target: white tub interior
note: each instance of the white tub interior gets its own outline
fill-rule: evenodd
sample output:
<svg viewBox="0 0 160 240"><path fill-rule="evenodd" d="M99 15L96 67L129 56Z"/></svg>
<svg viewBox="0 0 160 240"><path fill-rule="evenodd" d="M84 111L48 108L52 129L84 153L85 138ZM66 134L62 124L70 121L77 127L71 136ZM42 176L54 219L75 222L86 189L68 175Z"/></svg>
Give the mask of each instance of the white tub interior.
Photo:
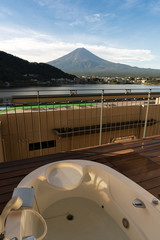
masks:
<svg viewBox="0 0 160 240"><path fill-rule="evenodd" d="M113 219L110 215L106 213L106 211L93 201L88 199L77 197L69 198L60 200L52 205L44 211L43 215L46 220L48 228L48 233L45 239L51 239L55 238L57 240L67 239L84 240L92 240L97 239L104 240L108 239L115 240L119 239L120 240L125 240L129 239L127 236Z"/></svg>
<svg viewBox="0 0 160 240"><path fill-rule="evenodd" d="M144 190L128 179L115 171L101 164L80 160L72 160L47 165L36 170L30 174L20 183L18 187L33 187L35 196L33 208L43 216L47 223L48 231L45 240L50 240L54 239L59 240L67 239L72 240L78 240L82 239L87 240L108 239L112 240L116 239L123 240L131 239L135 240L148 239L156 240L159 233L159 227L157 223L160 219L159 212L159 206L154 207L151 203L152 196ZM20 218L21 224L27 226L27 233L26 229L18 228L17 232L20 231L18 239L22 239L22 236L31 235L40 236L43 229L35 219L36 224L29 215L23 214ZM133 200L137 198L142 199L146 205L146 209L137 209L132 204ZM126 229L123 224L123 219L129 223ZM11 234L8 230L6 234ZM9 224L7 226L9 230Z"/></svg>

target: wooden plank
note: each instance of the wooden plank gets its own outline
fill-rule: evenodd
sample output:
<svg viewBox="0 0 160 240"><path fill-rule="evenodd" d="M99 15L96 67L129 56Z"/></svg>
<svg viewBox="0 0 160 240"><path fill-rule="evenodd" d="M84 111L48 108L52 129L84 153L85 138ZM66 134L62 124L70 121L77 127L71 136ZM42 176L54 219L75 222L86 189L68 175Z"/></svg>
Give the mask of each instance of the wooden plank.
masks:
<svg viewBox="0 0 160 240"><path fill-rule="evenodd" d="M6 193L5 193L1 195L0 196L0 205L9 201L9 200L12 196L12 192L8 192Z"/></svg>
<svg viewBox="0 0 160 240"><path fill-rule="evenodd" d="M0 180L0 187L5 186L12 184L16 184L20 182L23 177L24 176L19 176L15 177L17 176L12 176L11 178L3 179Z"/></svg>
<svg viewBox="0 0 160 240"><path fill-rule="evenodd" d="M0 189L0 197L1 199L1 195L8 193L13 192L14 188L18 187L17 186L17 183L13 183L15 184L5 185L7 186L2 186Z"/></svg>
<svg viewBox="0 0 160 240"><path fill-rule="evenodd" d="M138 183L142 182L143 181L151 179L156 178L159 176L160 176L160 168L155 169L151 170L150 170L144 173L140 173L138 176L137 172L135 176L132 176L132 180L137 182Z"/></svg>
<svg viewBox="0 0 160 240"><path fill-rule="evenodd" d="M150 157L151 160L156 163L160 165L160 156L155 156L157 157Z"/></svg>
<svg viewBox="0 0 160 240"><path fill-rule="evenodd" d="M143 187L148 190L157 197L160 190L160 164L158 164L159 157L160 153L160 137L152 138L154 137L140 140L135 140L130 142L124 143L120 143L103 145L84 149L75 150L67 152L54 154L45 156L26 159L18 161L9 162L0 164L0 212L7 201L11 198L14 187L16 187L23 177L35 169L43 165L53 162L62 160L73 159L84 159L98 162L106 165L112 167L141 185Z"/></svg>
<svg viewBox="0 0 160 240"><path fill-rule="evenodd" d="M149 192L157 198L160 198L160 187L158 186L159 187L152 188L148 190Z"/></svg>
<svg viewBox="0 0 160 240"><path fill-rule="evenodd" d="M1 213L5 206L7 202L7 201L3 203L0 203L0 213Z"/></svg>
<svg viewBox="0 0 160 240"><path fill-rule="evenodd" d="M150 156L151 156L155 155L156 157L157 152L159 155L160 151L160 145L159 144L155 146L151 146L148 148L145 147L138 152L144 154L142 155L146 155L150 154Z"/></svg>
<svg viewBox="0 0 160 240"><path fill-rule="evenodd" d="M124 174L133 180L132 176L134 176L135 182L138 182L138 180L137 180L139 176L139 175L144 174L145 174L149 171L152 170L156 170L157 168L158 167L152 165L148 168L147 168L140 166L142 167L137 167L133 169L126 169L126 171L124 171Z"/></svg>
<svg viewBox="0 0 160 240"><path fill-rule="evenodd" d="M159 192L160 190L160 176L156 177L153 177L155 178L147 180L140 182L139 181L139 185L146 189L147 190L157 187L159 187Z"/></svg>
<svg viewBox="0 0 160 240"><path fill-rule="evenodd" d="M0 176L0 181L2 179L6 179L10 178L14 176L24 176L30 172L36 169L36 167L32 167L30 168L26 168L22 170L19 170L6 173L1 173Z"/></svg>

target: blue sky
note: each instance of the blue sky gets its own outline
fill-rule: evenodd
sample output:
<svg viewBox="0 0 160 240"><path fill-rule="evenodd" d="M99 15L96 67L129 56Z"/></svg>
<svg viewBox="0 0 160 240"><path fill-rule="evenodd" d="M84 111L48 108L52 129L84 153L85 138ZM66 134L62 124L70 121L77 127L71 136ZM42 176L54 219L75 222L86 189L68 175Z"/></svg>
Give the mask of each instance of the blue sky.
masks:
<svg viewBox="0 0 160 240"><path fill-rule="evenodd" d="M133 66L155 68L160 68L160 0L0 0L0 50L5 51L12 54L30 61L45 62L56 59L70 52L79 47L84 47L101 58L114 62L124 63Z"/></svg>

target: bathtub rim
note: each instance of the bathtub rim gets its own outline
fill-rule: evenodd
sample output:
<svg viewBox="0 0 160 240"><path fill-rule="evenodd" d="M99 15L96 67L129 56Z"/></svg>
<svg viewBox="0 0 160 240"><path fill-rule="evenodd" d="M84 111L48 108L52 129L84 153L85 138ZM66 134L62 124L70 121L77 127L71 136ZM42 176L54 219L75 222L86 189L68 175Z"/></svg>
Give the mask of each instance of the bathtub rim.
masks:
<svg viewBox="0 0 160 240"><path fill-rule="evenodd" d="M51 163L44 165L34 170L23 178L17 186L17 188L26 187L32 187L32 183L33 179L38 178L42 180L46 180L46 174L47 168L48 168L53 165L59 163L67 162L70 163L74 163L78 165L83 168L91 166L96 167L101 170L105 172L113 177L117 179L122 183L126 185L130 188L137 194L142 196L147 202L151 203L153 207L160 211L160 202L157 198L158 202L158 204L156 205L152 204L152 200L156 197L154 196L146 190L136 183L124 175L110 167L105 165L101 163L95 162L89 160L77 159L69 159L67 160L55 161ZM82 179L83 181L83 176Z"/></svg>

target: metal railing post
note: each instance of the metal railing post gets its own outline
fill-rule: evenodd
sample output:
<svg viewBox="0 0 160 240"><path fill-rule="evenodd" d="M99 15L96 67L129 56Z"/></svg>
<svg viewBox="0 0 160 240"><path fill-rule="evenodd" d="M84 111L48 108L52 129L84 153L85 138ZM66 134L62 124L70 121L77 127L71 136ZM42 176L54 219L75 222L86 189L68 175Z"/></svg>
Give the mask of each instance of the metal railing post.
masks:
<svg viewBox="0 0 160 240"><path fill-rule="evenodd" d="M0 120L0 162L5 162L4 153L3 144L2 131L2 123Z"/></svg>
<svg viewBox="0 0 160 240"><path fill-rule="evenodd" d="M101 107L100 120L100 130L99 141L99 145L103 144L102 143L102 131L103 117L103 108L104 94L104 90L102 90L101 101Z"/></svg>
<svg viewBox="0 0 160 240"><path fill-rule="evenodd" d="M146 130L148 118L149 106L150 101L151 89L149 89L148 95L147 108L146 109L145 122L143 134L143 138L145 138L146 134Z"/></svg>
<svg viewBox="0 0 160 240"><path fill-rule="evenodd" d="M40 145L40 154L42 157L42 139L41 128L41 124L40 111L40 102L39 95L39 91L37 91L37 95L38 109L38 115L39 127L39 131Z"/></svg>

